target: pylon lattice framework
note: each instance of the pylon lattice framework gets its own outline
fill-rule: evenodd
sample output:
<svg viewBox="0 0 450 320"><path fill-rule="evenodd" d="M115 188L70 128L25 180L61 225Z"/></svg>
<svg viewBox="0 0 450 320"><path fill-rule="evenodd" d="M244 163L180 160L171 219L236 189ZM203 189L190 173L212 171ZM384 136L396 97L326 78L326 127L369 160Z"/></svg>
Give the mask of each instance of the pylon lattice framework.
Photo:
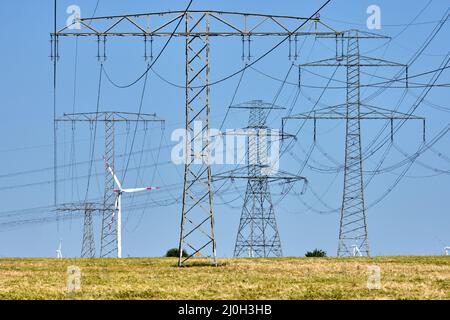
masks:
<svg viewBox="0 0 450 320"><path fill-rule="evenodd" d="M336 37L336 43L341 34L322 22L318 16L319 10L309 18L248 13L194 10L186 11L181 11L150 13L88 18L83 18L73 23L80 23L85 30L72 30L67 26L51 35L55 53L60 37L94 37L98 38L99 52L101 44L105 53L106 37L142 37L146 45L149 38L153 41L153 37L181 37L185 39L186 76L185 127L187 133L193 133L194 121L205 121L198 136L186 137L186 153L180 238L180 249L179 266L184 265L186 261L196 256L210 256L216 264L216 248L214 232L214 217L212 204L211 177L211 168L209 162L209 141L205 139L209 125L209 115L210 111L209 98L210 89L209 78L210 69L209 60L210 47L209 42L210 37L236 37L245 38L270 36L275 37L293 38L296 45L298 36L320 35ZM186 26L183 31L169 30L183 18ZM192 150L189 141L203 142L201 150ZM190 255L184 259L181 254L185 248L190 248ZM195 158L204 161L201 165L193 162ZM305 31L312 25L314 31ZM145 45L145 57L147 57L147 49Z"/></svg>
<svg viewBox="0 0 450 320"><path fill-rule="evenodd" d="M104 122L105 138L104 161L114 168L115 163L115 125L117 122L130 124L129 123L143 122L146 128L150 122L163 122L163 120L158 119L155 114L121 112L109 111L103 112L95 112L68 114L64 114L64 116L56 120L58 122L69 122L73 124L77 122L86 122L91 124L95 122ZM115 208L117 194L114 192L115 186L115 182L105 165L105 176L102 218L100 257L104 258L109 257L117 257L118 253L118 236L116 206Z"/></svg>
<svg viewBox="0 0 450 320"><path fill-rule="evenodd" d="M268 178L264 176L262 171L268 162L268 154L267 133L262 131L267 131L266 121L267 115L269 109L255 107L250 110L248 128L257 131L256 136L248 136L248 143L247 154L249 167L248 172L249 176L254 177L248 180L240 222L233 256L238 257L247 255L251 257L267 257L271 256L282 257L282 249L271 196Z"/></svg>
<svg viewBox="0 0 450 320"><path fill-rule="evenodd" d="M214 180L225 179L247 179L247 185L239 227L236 239L234 257L282 257L282 248L269 184L275 182L294 183L302 180L306 182L305 178L297 175L293 175L282 171L276 171L269 159L269 148L272 143L280 143L281 139L293 137L292 136L280 134L280 132L271 130L267 127L266 122L270 112L275 109L285 109L259 100L256 100L230 107L234 109L249 109L249 116L248 125L242 133L247 139L247 168L239 168L225 174L214 175ZM247 170L247 174L239 175L243 170ZM274 157L275 161L279 161L278 157ZM276 147L271 152L276 152Z"/></svg>
<svg viewBox="0 0 450 320"><path fill-rule="evenodd" d="M371 33L367 33L356 30L351 30L346 33L347 45L347 54L343 56L304 64L299 67L321 67L342 66L346 67L347 81L347 100L345 104L317 110L310 113L303 113L283 118L283 128L285 121L292 119L314 120L314 139L316 139L316 119L346 120L345 156L344 173L344 183L342 203L340 214L339 240L337 254L339 256L353 256L353 248L356 245L362 255L370 256L367 225L366 209L364 199L363 163L361 143L361 120L389 120L391 124L391 139L393 139L393 120L424 120L423 118L372 106L361 103L360 90L360 67L401 67L407 70L407 66L402 64L360 55L359 39L384 39L385 37Z"/></svg>
<svg viewBox="0 0 450 320"><path fill-rule="evenodd" d="M360 67L359 40L356 34L356 37L349 37L348 41L347 56L347 115L348 119L346 125L345 164L344 187L339 236L338 256L345 254L350 254L351 244L356 244L363 255L370 255L369 247L366 216L364 198L364 190L362 168L362 158L360 116Z"/></svg>
<svg viewBox="0 0 450 320"><path fill-rule="evenodd" d="M101 213L105 211L103 205L104 204L86 203L75 203L71 204L66 204L60 205L57 209L58 212L83 212L84 214L83 234L82 241L81 258L95 258L96 254L95 247L95 240L94 231L93 216L95 212Z"/></svg>

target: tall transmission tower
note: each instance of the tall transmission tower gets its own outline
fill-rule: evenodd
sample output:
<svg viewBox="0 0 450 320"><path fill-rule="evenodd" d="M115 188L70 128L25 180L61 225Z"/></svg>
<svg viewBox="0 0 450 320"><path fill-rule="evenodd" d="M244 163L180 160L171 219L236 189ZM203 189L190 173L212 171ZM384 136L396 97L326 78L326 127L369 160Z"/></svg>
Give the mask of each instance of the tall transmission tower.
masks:
<svg viewBox="0 0 450 320"><path fill-rule="evenodd" d="M318 15L320 8L310 18L300 17L269 15L252 13L194 10L164 12L85 18L73 22L81 24L83 30L72 30L67 26L51 34L53 45L56 51L60 37L94 37L98 39L99 52L103 49L103 57L105 56L106 37L141 37L145 44L145 57L148 58L147 45L149 38L152 44L155 37L182 37L185 42L185 125L186 132L184 181L179 248L180 254L178 265L183 266L189 259L199 256L209 256L216 265L216 243L214 229L213 194L211 185L212 177L210 162L210 148L208 139L210 108L210 38L215 37L241 37L244 52L245 40L250 47L251 37L281 37L285 39L277 45L293 40L297 48L297 36L325 35L337 38L343 34L322 23ZM172 30L180 22L184 22L184 31ZM200 133L194 133L194 125L201 122ZM183 249L189 249L189 257L182 257Z"/></svg>
<svg viewBox="0 0 450 320"><path fill-rule="evenodd" d="M103 213L105 210L103 204L89 203L74 203L72 204L66 204L60 205L57 209L57 211L62 213L67 212L83 212L84 214L83 234L82 241L81 258L95 258L96 254L95 247L95 240L94 231L93 216L96 212Z"/></svg>
<svg viewBox="0 0 450 320"><path fill-rule="evenodd" d="M247 137L247 165L245 169L240 168L226 174L215 175L213 180L219 180L219 177L231 179L247 179L247 185L234 252L234 257L282 257L282 247L276 220L274 207L270 190L270 183L277 182L292 183L302 180L307 180L303 177L287 174L274 169L269 161L269 146L273 141L278 142L284 138L278 130L274 131L270 130L266 124L270 111L277 109L285 109L263 101L257 100L230 107L237 109L249 109L248 125L242 133ZM246 170L246 176L238 173ZM279 162L278 153L275 161Z"/></svg>
<svg viewBox="0 0 450 320"><path fill-rule="evenodd" d="M146 126L152 122L163 122L163 120L158 119L155 114L134 113L124 112L90 112L86 113L64 114L62 118L56 119L57 122L69 122L73 124L76 122L86 122L91 124L95 122L100 122L104 124L105 138L105 143L104 156L105 162L109 164L113 169L115 162L115 127L116 123L131 123L142 122ZM116 214L116 208L115 204L117 195L114 191L115 187L115 182L112 176L105 166L105 180L104 187L103 210L101 233L101 240L100 257L118 257L118 232Z"/></svg>
<svg viewBox="0 0 450 320"><path fill-rule="evenodd" d="M346 120L344 180L343 196L340 217L339 240L337 256L352 256L356 246L360 253L366 256L370 255L368 236L366 210L364 196L363 169L363 160L361 142L361 120L387 120L391 122L391 139L393 139L393 121L398 120L425 119L406 114L361 103L360 87L360 68L365 67L396 67L405 68L407 73L407 66L402 64L385 60L360 55L360 39L385 39L386 37L379 35L350 29L343 38L347 40L347 54L333 58L300 65L300 67L336 67L341 66L346 67L347 100L345 104L312 111L308 113L303 113L283 118L283 128L285 122L290 119L314 120L314 139L316 139L316 121L319 119Z"/></svg>

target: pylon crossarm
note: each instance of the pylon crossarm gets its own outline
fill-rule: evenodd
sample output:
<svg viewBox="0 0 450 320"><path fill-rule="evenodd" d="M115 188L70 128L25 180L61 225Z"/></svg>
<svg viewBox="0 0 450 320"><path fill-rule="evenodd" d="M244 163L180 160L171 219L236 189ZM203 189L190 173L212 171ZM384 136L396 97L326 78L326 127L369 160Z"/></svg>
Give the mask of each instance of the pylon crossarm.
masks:
<svg viewBox="0 0 450 320"><path fill-rule="evenodd" d="M346 40L353 39L357 39L382 40L388 40L393 39L389 36L388 36L381 34L365 31L354 29L349 29L351 30L346 30L341 32L341 38ZM327 38L330 36L324 35L322 36L317 36L320 38Z"/></svg>
<svg viewBox="0 0 450 320"><path fill-rule="evenodd" d="M56 119L55 121L60 122L92 122L96 121L101 122L109 121L113 120L115 122L165 122L164 120L159 118L155 113L136 113L128 112L106 111L101 112L91 112L81 113L65 114L61 117Z"/></svg>
<svg viewBox="0 0 450 320"><path fill-rule="evenodd" d="M60 212L70 212L83 211L87 208L92 211L96 211L101 212L105 210L102 204L98 203L91 203L87 202L89 203L70 203L60 204L55 210L55 211Z"/></svg>
<svg viewBox="0 0 450 320"><path fill-rule="evenodd" d="M360 56L360 64L361 66L374 67L399 67L406 68L409 66L406 64L404 64L393 61L365 56ZM375 62L376 63L371 63L371 62Z"/></svg>
<svg viewBox="0 0 450 320"><path fill-rule="evenodd" d="M240 179L244 180L253 179L263 178L270 182L279 181L303 181L307 182L307 178L302 176L291 174L282 170L278 170L276 174L268 175L254 175L248 174L248 170L255 167L264 168L268 168L268 166L260 165L250 165L242 167L236 169L215 174L212 177L212 182L216 182L221 181L228 179Z"/></svg>
<svg viewBox="0 0 450 320"><path fill-rule="evenodd" d="M340 58L338 59L335 57L330 58L302 64L300 64L297 66L301 68L312 67L346 67L356 65L343 62L341 61L350 58L346 55L338 57ZM362 67L396 67L407 68L409 65L402 64L397 62L380 59L368 57L361 57L359 62L358 62L357 66Z"/></svg>
<svg viewBox="0 0 450 320"><path fill-rule="evenodd" d="M370 105L361 103L359 115L358 117L347 116L347 104L341 104L334 106L316 110L308 113L301 113L282 118L285 123L289 120L328 120L356 119L365 120L403 120L407 119L412 120L425 120L425 118L409 114Z"/></svg>
<svg viewBox="0 0 450 320"><path fill-rule="evenodd" d="M232 109L248 109L269 110L284 110L287 108L280 106L279 106L273 103L269 103L265 102L262 100L253 100L251 101L245 102L230 106L229 108Z"/></svg>
<svg viewBox="0 0 450 320"><path fill-rule="evenodd" d="M113 37L133 36L144 37L163 37L172 35L170 28L181 19L189 19L198 22L187 30L181 31L176 30L173 36L178 37L184 37L189 35L214 37L225 36L257 37L262 36L296 36L319 35L325 37L342 37L344 33L337 31L317 17L313 18L264 14L241 12L235 12L200 10L191 10L187 11L173 11L110 16L75 19L71 24L60 29L50 35L58 37L78 36ZM197 24L209 18L215 22L211 26L215 30L196 30ZM72 26L79 22L85 30L71 30ZM308 27L306 23L314 25L314 32L302 31Z"/></svg>

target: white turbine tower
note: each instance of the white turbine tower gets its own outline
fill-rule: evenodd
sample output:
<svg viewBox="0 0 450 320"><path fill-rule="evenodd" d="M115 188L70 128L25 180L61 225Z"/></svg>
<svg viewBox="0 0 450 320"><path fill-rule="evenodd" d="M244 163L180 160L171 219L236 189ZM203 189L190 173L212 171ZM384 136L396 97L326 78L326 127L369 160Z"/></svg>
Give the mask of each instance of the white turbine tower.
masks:
<svg viewBox="0 0 450 320"><path fill-rule="evenodd" d="M114 189L114 192L117 193L117 196L115 204L115 208L113 214L113 219L116 212L117 212L117 257L122 259L122 193L137 193L146 191L157 190L161 188L155 187L133 188L123 188L120 182L110 165L106 162L105 162L108 170L113 177L118 189Z"/></svg>
<svg viewBox="0 0 450 320"><path fill-rule="evenodd" d="M60 239L59 245L57 251L56 249L57 259L61 259L63 258L62 253L62 240Z"/></svg>

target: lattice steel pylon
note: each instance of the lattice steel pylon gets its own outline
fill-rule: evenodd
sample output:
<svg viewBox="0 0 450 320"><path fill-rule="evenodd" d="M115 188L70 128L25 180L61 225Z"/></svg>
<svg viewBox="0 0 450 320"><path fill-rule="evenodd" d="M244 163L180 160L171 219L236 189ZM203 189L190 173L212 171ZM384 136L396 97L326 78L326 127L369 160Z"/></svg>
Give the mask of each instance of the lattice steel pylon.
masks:
<svg viewBox="0 0 450 320"><path fill-rule="evenodd" d="M424 118L373 106L362 103L360 95L360 67L401 67L406 69L406 75L408 66L398 63L360 55L359 39L382 39L387 37L379 35L350 29L343 38L347 39L347 53L343 56L300 65L303 67L322 67L341 66L346 67L347 89L346 101L345 105L339 105L283 118L283 128L285 120L292 119L314 120L314 139L316 139L316 119L346 120L345 156L343 197L340 213L339 238L337 256L353 256L354 246L358 248L361 255L370 256L366 211L364 199L363 160L361 142L361 120L387 120L391 122L391 139L393 139L393 120L424 120Z"/></svg>
<svg viewBox="0 0 450 320"><path fill-rule="evenodd" d="M210 68L210 49L209 42L211 37L238 37L250 41L251 37L285 37L277 46L293 38L297 48L297 36L328 35L336 38L342 34L321 21L318 14L325 4L308 17L299 17L251 13L204 10L173 11L109 16L103 17L83 18L75 21L82 26L82 30L72 30L70 25L65 27L51 35L56 47L60 37L93 37L104 40L108 37L142 37L147 44L147 39L157 37L179 37L185 39L185 84L186 88L185 107L185 128L187 133L185 139L185 164L181 226L179 243L180 253L178 265L182 266L191 258L201 256L210 256L214 265L216 261L216 244L214 230L213 196L211 190L211 167L209 161L209 145L207 134L209 127L210 101L210 82L209 78ZM184 30L172 29L180 21L184 22ZM182 254L184 248L189 249L189 257L183 258ZM193 132L197 123L199 130ZM145 46L145 57L149 57ZM99 41L99 46L107 43ZM196 142L194 147L191 142Z"/></svg>
<svg viewBox="0 0 450 320"><path fill-rule="evenodd" d="M248 175L255 177L248 180L240 222L234 252L235 257L245 256L254 257L268 257L273 256L278 257L282 257L282 250L281 243L273 206L268 179L262 171L267 164L268 154L267 131L266 121L269 109L262 106L258 107L256 103L254 108L250 109L249 121L247 129L254 130L256 134L248 137L248 146L247 150L248 166Z"/></svg>
<svg viewBox="0 0 450 320"><path fill-rule="evenodd" d="M216 245L214 229L214 219L212 201L211 174L209 140L206 134L209 130L210 98L209 75L210 71L209 60L209 16L202 16L196 20L187 13L185 20L185 31L187 35L185 39L186 87L186 128L185 165L182 210L181 228L179 246L179 266L192 257L202 256L205 251L211 254L213 264L217 264L216 257ZM191 252L186 258L182 256L184 248L189 248ZM195 126L200 126L201 130L196 130ZM202 35L190 35L197 32Z"/></svg>
<svg viewBox="0 0 450 320"><path fill-rule="evenodd" d="M56 120L58 122L87 122L91 124L95 122L103 122L105 134L104 160L114 171L115 157L115 126L116 122L129 123L143 122L146 127L149 122L158 122L163 123L164 121L157 118L156 114L105 111L103 112L93 112L69 114L64 114L64 116ZM118 257L118 228L116 210L116 204L115 181L105 165L105 178L102 216L101 235L100 257L104 258L109 257Z"/></svg>
<svg viewBox="0 0 450 320"><path fill-rule="evenodd" d="M118 257L118 227L113 217L117 217L115 210L116 195L114 191L115 187L115 182L112 176L105 170L103 206L105 210L102 217L101 232L101 240L100 257ZM104 155L105 162L109 164L114 171L115 169L115 130L114 115L111 113L106 113L102 119L104 123L105 138Z"/></svg>
<svg viewBox="0 0 450 320"><path fill-rule="evenodd" d="M95 247L95 241L93 220L93 216L95 212L102 213L105 211L103 204L99 204L87 202L88 203L79 203L63 204L59 206L56 210L58 212L66 212L70 213L79 212L83 212L84 216L83 231L82 243L81 254L81 258L95 258L96 254Z"/></svg>
<svg viewBox="0 0 450 320"><path fill-rule="evenodd" d="M359 41L357 33L355 37L349 36L347 50L347 112L346 131L345 154L344 177L344 188L340 222L339 235L338 256L345 255L351 255L351 247L356 243L361 253L366 256L370 256L368 237L366 216L364 198L364 188L362 162L360 105L361 101L360 96L360 62Z"/></svg>
<svg viewBox="0 0 450 320"><path fill-rule="evenodd" d="M259 100L255 100L230 107L231 109L249 109L248 125L241 133L230 131L226 134L235 135L244 135L247 139L247 147L246 156L248 165L244 168L239 168L226 173L214 175L214 181L225 179L247 179L247 184L239 227L237 234L234 252L234 257L282 257L282 247L275 214L270 187L270 183L277 182L293 183L300 180L307 180L303 177L289 174L281 171L274 167L274 162L279 162L278 155L271 154L275 161L269 161L269 148L272 143L277 143L284 138L293 136L280 134L279 130L270 130L266 124L269 113L275 109L285 109ZM247 171L241 175L242 171Z"/></svg>

